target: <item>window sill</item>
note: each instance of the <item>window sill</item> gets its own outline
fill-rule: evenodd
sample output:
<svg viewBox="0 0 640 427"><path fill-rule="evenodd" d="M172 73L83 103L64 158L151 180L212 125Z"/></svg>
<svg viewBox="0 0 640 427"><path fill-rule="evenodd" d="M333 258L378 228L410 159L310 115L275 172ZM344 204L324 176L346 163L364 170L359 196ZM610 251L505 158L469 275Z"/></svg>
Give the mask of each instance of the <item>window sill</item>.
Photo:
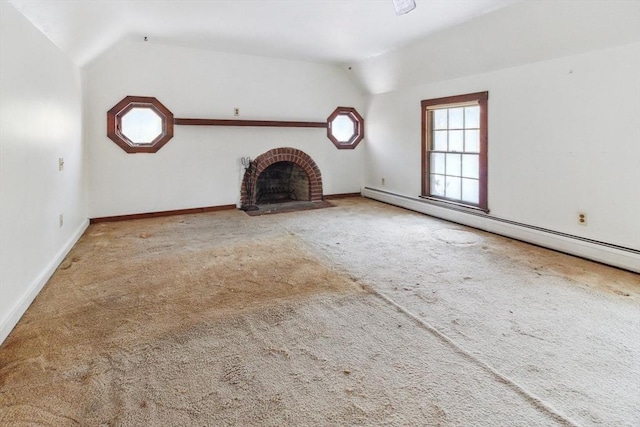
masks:
<svg viewBox="0 0 640 427"><path fill-rule="evenodd" d="M490 212L488 208L484 208L477 206L470 205L453 201L424 195L420 195L419 197L424 200L429 202L435 205L441 205L445 207L451 208L452 207L462 211L467 210L488 214Z"/></svg>

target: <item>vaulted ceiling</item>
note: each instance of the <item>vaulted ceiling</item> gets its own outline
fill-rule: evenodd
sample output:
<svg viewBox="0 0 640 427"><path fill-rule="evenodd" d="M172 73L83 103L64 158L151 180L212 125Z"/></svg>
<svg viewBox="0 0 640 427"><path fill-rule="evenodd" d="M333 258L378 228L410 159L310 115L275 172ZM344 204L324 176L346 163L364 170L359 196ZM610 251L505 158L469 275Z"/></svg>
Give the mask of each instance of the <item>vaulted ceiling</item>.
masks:
<svg viewBox="0 0 640 427"><path fill-rule="evenodd" d="M141 40L145 37L154 42L245 54L343 64L353 63L382 54L422 39L432 34L475 17L506 6L519 0L417 0L416 10L398 17L394 11L392 0L173 0L9 0L15 7L65 52L80 66L86 65L120 42L128 40Z"/></svg>

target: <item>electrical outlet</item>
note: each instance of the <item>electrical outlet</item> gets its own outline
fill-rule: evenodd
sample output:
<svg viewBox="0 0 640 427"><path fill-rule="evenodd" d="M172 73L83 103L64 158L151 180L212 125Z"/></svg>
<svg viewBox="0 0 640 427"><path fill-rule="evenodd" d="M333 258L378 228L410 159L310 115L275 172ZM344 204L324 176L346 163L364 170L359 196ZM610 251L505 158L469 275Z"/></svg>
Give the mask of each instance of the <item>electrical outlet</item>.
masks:
<svg viewBox="0 0 640 427"><path fill-rule="evenodd" d="M59 215L59 227L62 227L64 223L64 220L63 215L61 212Z"/></svg>
<svg viewBox="0 0 640 427"><path fill-rule="evenodd" d="M240 115L239 110L238 106L237 108L236 106L234 109L234 116L238 116Z"/></svg>
<svg viewBox="0 0 640 427"><path fill-rule="evenodd" d="M60 157L59 160L59 171L63 171L64 169L64 158Z"/></svg>
<svg viewBox="0 0 640 427"><path fill-rule="evenodd" d="M578 224L581 225L586 226L587 224L587 217L586 213L580 212L578 214Z"/></svg>

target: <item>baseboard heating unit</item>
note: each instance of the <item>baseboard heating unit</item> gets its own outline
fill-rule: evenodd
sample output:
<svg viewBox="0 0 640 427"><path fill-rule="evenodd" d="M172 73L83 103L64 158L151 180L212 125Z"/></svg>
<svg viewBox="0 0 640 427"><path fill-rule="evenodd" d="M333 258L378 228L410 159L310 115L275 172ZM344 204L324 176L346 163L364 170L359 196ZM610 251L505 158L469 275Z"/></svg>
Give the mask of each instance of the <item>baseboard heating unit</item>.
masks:
<svg viewBox="0 0 640 427"><path fill-rule="evenodd" d="M368 187L362 187L361 195L365 197L435 217L500 235L606 264L634 272L640 273L640 250L625 247L526 224L493 216L480 211L471 210L451 204L434 202L417 197L412 197Z"/></svg>

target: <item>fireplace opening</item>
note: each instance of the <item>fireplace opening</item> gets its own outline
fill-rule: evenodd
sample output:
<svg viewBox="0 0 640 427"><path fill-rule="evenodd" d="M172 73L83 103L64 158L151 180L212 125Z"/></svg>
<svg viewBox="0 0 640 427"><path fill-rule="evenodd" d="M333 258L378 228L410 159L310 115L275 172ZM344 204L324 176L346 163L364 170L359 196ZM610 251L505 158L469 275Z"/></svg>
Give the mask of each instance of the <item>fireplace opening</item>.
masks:
<svg viewBox="0 0 640 427"><path fill-rule="evenodd" d="M311 157L302 151L291 147L281 147L272 149L258 156L253 161L243 163L245 170L240 189L240 200L242 209L252 216L268 213L313 209L330 206L328 203L323 203L323 189L320 169Z"/></svg>
<svg viewBox="0 0 640 427"><path fill-rule="evenodd" d="M287 161L282 161L271 164L258 176L256 183L256 201L257 205L266 204L284 203L292 201L310 201L309 178L307 174L300 166L293 162Z"/></svg>

